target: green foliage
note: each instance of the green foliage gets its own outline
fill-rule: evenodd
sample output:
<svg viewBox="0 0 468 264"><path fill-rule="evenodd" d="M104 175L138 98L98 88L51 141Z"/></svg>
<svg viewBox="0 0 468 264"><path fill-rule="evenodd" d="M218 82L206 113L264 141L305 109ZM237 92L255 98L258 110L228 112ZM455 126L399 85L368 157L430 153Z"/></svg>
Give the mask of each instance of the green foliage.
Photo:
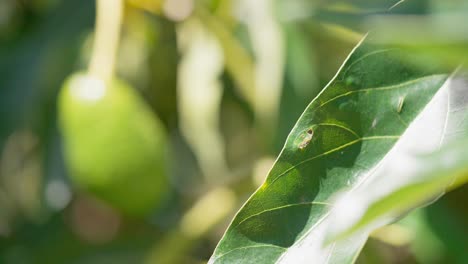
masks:
<svg viewBox="0 0 468 264"><path fill-rule="evenodd" d="M419 204L436 193L442 191L452 178L446 169L457 170L467 162L463 159L463 149L453 150L455 158L447 164L433 163L434 167L425 168L422 172L416 172L411 166L420 167L426 162L405 164L395 156L420 149L425 143L437 145L451 131L444 128L447 124L458 123L459 119L449 120L451 107L434 103L433 99L446 82L448 75L434 66L422 68L408 62L414 60L414 55L400 50L369 44L364 41L351 55L334 79L307 108L291 132L280 155L264 183L238 213L220 243L211 260L212 263L230 263L236 260L251 261L258 263L298 263L313 258L320 262L342 263L353 261L371 229L361 222L356 225L365 230L351 240L322 249L323 238L330 222L349 224L360 215L359 206L376 192L385 192L390 183L395 182L395 177L402 176L397 182L401 184L421 178L419 174L442 172L445 177L428 183L422 187L416 186L409 190L404 189L380 202L385 211L397 210L395 216ZM404 145L410 125L421 123L421 112L429 112L434 119L424 119L425 124L416 127L419 138L424 133L426 142L417 142L411 149ZM335 205L335 194L346 188L344 196L348 203L340 208L338 216L328 216ZM380 215L371 208L361 221L365 222ZM378 181L372 192L367 188L367 181ZM362 200L351 196L357 189L362 189ZM410 171L402 175L401 167ZM386 170L378 171L384 162ZM405 200L409 203L403 206L399 200ZM443 152L436 159L448 154ZM401 170L391 171L392 166ZM443 132L429 132L425 129ZM390 205L400 206L398 210ZM416 137L410 135L412 141ZM366 188L359 188L364 184Z"/></svg>
<svg viewBox="0 0 468 264"><path fill-rule="evenodd" d="M467 1L413 0L256 0L252 1L218 0L126 0L121 25L115 12L104 12L109 16L99 31L94 22L100 11L95 9L96 0L46 0L12 1L0 1L0 263L12 264L97 263L277 263L467 263L467 189L468 101L466 65L461 64L467 55ZM105 84L92 76L112 73L115 77ZM102 41L98 50L92 42L109 33ZM242 207L222 236L238 207ZM121 2L104 0L111 6ZM79 73L89 67L90 73Z"/></svg>

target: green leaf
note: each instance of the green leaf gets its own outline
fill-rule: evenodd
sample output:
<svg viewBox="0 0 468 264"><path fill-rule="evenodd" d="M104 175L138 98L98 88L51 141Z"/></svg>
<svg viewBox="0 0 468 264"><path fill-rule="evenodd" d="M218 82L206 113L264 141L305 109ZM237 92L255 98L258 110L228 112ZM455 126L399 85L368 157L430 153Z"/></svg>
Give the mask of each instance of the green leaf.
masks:
<svg viewBox="0 0 468 264"><path fill-rule="evenodd" d="M404 1L396 0L365 0L351 1L347 0L343 1L320 1L298 0L293 0L289 1L276 1L277 8L276 8L279 18L284 21L298 21L312 19L322 22L337 24L337 23L353 27L351 28L361 27L362 19L372 14L384 12L402 3Z"/></svg>
<svg viewBox="0 0 468 264"><path fill-rule="evenodd" d="M425 63L430 63L432 62L441 63L448 68L457 67L460 63L462 56L465 60L468 56L468 41L466 36L468 32L468 28L458 26L465 24L468 13L468 5L462 1L433 1L426 7L419 6L418 1L408 1L396 6L389 12L374 13L368 12L352 12L343 10L323 9L316 13L315 18L323 23L328 23L340 25L358 32L373 32L373 41L380 44L408 50L408 52L417 53L423 58Z"/></svg>
<svg viewBox="0 0 468 264"><path fill-rule="evenodd" d="M425 135L421 135L420 131L431 130L440 133L427 119L437 117L438 113L433 111L429 115L425 113L410 128L399 143L399 151L387 156L386 161L366 183L339 199L333 211L332 218L336 220L330 224L330 240L345 238L371 226L375 228L391 222L406 212L425 203L431 202L443 195L447 188L452 189L468 182L468 101L467 84L463 78L458 77L449 81L436 100L447 110L439 112L445 122L441 135L430 138ZM422 149L427 142L433 140L432 147L444 146L439 150L427 155L430 151ZM352 217L345 216L352 211Z"/></svg>
<svg viewBox="0 0 468 264"><path fill-rule="evenodd" d="M416 58L404 51L371 44L366 40L355 49L332 81L309 105L291 132L282 151L264 183L237 214L212 256L210 263L310 263L311 259L316 263L348 263L354 261L367 238L368 230L350 240L344 240L325 248L321 248L331 219L330 215L336 193L345 189L351 192L365 181L379 175L374 173L392 152L398 152L400 138L423 113L439 113L430 120L434 133L418 130L421 134L427 133L431 143L427 149L433 149L434 136L439 141L445 126L448 109L445 102L433 103L449 76L432 64L422 68L420 63L409 63Z"/></svg>

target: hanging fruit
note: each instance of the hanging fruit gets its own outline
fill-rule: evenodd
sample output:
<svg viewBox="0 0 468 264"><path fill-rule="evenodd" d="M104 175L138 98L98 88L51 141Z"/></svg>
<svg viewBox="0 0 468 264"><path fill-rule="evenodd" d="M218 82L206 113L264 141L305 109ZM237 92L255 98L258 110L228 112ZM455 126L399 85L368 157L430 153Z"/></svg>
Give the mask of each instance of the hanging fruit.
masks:
<svg viewBox="0 0 468 264"><path fill-rule="evenodd" d="M60 125L64 141L66 160L72 179L81 187L127 213L134 214L144 214L156 206L163 196L167 188L165 159L167 150L164 128L152 111L132 88L120 80L104 81L85 74L75 74L66 81L59 98Z"/></svg>
<svg viewBox="0 0 468 264"><path fill-rule="evenodd" d="M121 0L97 0L97 13L93 52L88 73L75 73L65 81L58 98L59 123L64 143L65 159L71 179L79 187L99 198L124 213L131 215L146 215L159 205L167 192L168 186L166 174L167 141L163 126L147 104L142 100L137 92L125 82L114 77L115 58L118 44L123 4Z"/></svg>

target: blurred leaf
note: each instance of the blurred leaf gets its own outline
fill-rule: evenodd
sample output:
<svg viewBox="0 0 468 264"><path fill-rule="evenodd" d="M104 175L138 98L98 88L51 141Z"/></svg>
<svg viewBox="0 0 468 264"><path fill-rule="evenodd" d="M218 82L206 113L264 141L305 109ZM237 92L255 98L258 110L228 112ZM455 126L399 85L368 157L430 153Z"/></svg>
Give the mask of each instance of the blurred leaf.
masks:
<svg viewBox="0 0 468 264"><path fill-rule="evenodd" d="M254 105L255 97L255 88L254 65L253 59L241 43L232 33L232 29L226 25L217 17L211 14L206 10L200 7L196 9L196 15L217 38L221 45L224 53L226 68L236 84L239 92L243 97L251 106Z"/></svg>
<svg viewBox="0 0 468 264"><path fill-rule="evenodd" d="M192 19L179 24L177 31L179 48L182 56L178 71L178 101L179 123L183 135L196 155L198 162L206 180L210 182L219 181L230 173L225 158L225 143L219 128L219 116L221 107L222 91L222 84L220 80L224 65L224 56L220 44L212 33L198 20Z"/></svg>
<svg viewBox="0 0 468 264"><path fill-rule="evenodd" d="M335 208L335 212L332 216L341 218L346 217L346 223L340 221L340 224L331 225L333 231L342 230L342 231L333 235L342 239L369 226L375 227L394 220L398 216L428 201L432 201L436 198L440 197L444 192L446 187L453 188L465 184L468 180L468 140L464 139L446 147L434 154L426 157L410 159L411 165L405 164L407 166L395 166L394 170L387 168L384 174L392 177L386 177L387 181L398 181L400 186L390 191L386 190L382 191L382 187L387 183L383 180L378 180L368 184L361 190L357 190L352 194L346 196L341 204ZM349 212L345 212L344 208L353 212L358 216L357 221L347 217ZM381 190L382 197L375 198L373 192L368 190ZM406 180L396 179L398 177L406 178L411 181ZM380 178L383 179L384 175L379 175ZM406 167L405 171L400 167Z"/></svg>
<svg viewBox="0 0 468 264"><path fill-rule="evenodd" d="M286 74L290 80L291 85L297 94L308 97L311 95L315 94L318 89L312 89L309 87L318 87L318 68L314 45L310 41L310 36L306 34L302 28L295 25L285 25L284 27L287 50Z"/></svg>
<svg viewBox="0 0 468 264"><path fill-rule="evenodd" d="M307 108L287 139L285 146L276 163L270 172L266 181L238 213L217 248L210 263L228 263L233 260L246 260L258 263L301 263L307 259L313 258L318 262L331 262L352 261L367 237L365 233L356 240L324 249L321 246L329 219L330 208L333 204L333 194L344 188L355 188L370 177L381 176L374 174L375 168L386 159L390 151L398 153L399 148L394 148L411 123L416 119L423 110L431 115L435 112L434 119L427 122L434 127L433 132L417 130L421 133L426 133L425 139L432 143L425 149L433 147L433 142L440 141L439 129L443 130L445 122L438 117L447 117L447 109L442 102L433 102L433 97L442 87L448 76L442 73L434 66L424 69L402 61L412 57L411 54L364 43L357 47L334 79Z"/></svg>
<svg viewBox="0 0 468 264"><path fill-rule="evenodd" d="M45 17L32 28L13 43L0 51L0 138L2 139L13 131L15 127L27 124L47 130L51 120L51 115L55 110L55 96L64 78L72 70L78 51L82 33L92 25L93 11L93 1L88 0L79 2L69 1L63 1Z"/></svg>
<svg viewBox="0 0 468 264"><path fill-rule="evenodd" d="M156 14L160 14L162 13L163 1L161 0L127 0L128 4L129 4L138 8L140 8Z"/></svg>
<svg viewBox="0 0 468 264"><path fill-rule="evenodd" d="M459 201L466 201L468 192L468 185L466 184L450 192L436 203L425 209L427 222L435 236L441 241L445 249L444 255L447 260L446 263L458 263L460 264L468 262L468 252L466 249L466 239L468 236L468 230L466 229L467 217L468 212L464 207L465 203Z"/></svg>
<svg viewBox="0 0 468 264"><path fill-rule="evenodd" d="M351 12L356 12L364 10L368 12L373 12L386 10L399 3L405 1L397 0L330 0L319 0L319 6L334 10L341 10Z"/></svg>
<svg viewBox="0 0 468 264"><path fill-rule="evenodd" d="M177 125L177 105L176 96L177 74L177 65L179 61L179 55L177 49L176 32L174 23L164 19L151 19L151 26L154 28L156 37L155 43L149 43L153 47L149 55L148 60L149 74L148 78L149 86L146 93L148 99L160 118L167 127L173 127Z"/></svg>
<svg viewBox="0 0 468 264"><path fill-rule="evenodd" d="M286 21L297 21L313 19L318 20L315 22L322 22L346 25L348 27L355 27L362 24L363 19L370 15L384 12L405 1L395 0L332 0L334 1L326 0L313 1L303 0L291 0L289 1L277 1L278 6L277 11L281 20ZM413 8L415 2L418 10L425 9L420 7L419 1L408 1L412 3L406 4L407 8Z"/></svg>
<svg viewBox="0 0 468 264"><path fill-rule="evenodd" d="M458 66L462 58L468 58L468 43L466 27L459 26L466 24L466 18L468 14L467 4L463 1L447 1L442 4L437 1L405 1L393 8L391 12L376 12L335 9L325 7L315 14L315 18L322 23L335 24L360 32L374 31L374 37L373 41L379 44L407 50L414 53L418 53L420 57L424 59L423 63L443 63L448 69Z"/></svg>
<svg viewBox="0 0 468 264"><path fill-rule="evenodd" d="M406 15L380 16L370 17L364 21L375 34L374 42L402 49L406 49L411 52L419 54L423 59L422 63L442 63L448 68L457 67L462 59L466 59L468 55L468 31L466 27L460 27L460 25L466 24L468 12L451 12L444 14L433 14L422 16L416 16L412 14Z"/></svg>
<svg viewBox="0 0 468 264"><path fill-rule="evenodd" d="M231 213L234 208L236 201L235 194L230 190L226 188L215 188L197 200L190 210L182 217L179 227L166 235L161 243L157 243L149 253L145 261L146 264L161 264L186 263L188 257L185 253L194 248L198 239L218 225L222 221ZM224 205L221 207L216 207L220 203Z"/></svg>
<svg viewBox="0 0 468 264"><path fill-rule="evenodd" d="M410 249L413 253L420 263L441 263L445 249L445 245L438 238L431 228L428 222L428 218L426 208L423 209L418 209L413 211L407 216L398 222L398 226L405 229L412 241L409 246Z"/></svg>

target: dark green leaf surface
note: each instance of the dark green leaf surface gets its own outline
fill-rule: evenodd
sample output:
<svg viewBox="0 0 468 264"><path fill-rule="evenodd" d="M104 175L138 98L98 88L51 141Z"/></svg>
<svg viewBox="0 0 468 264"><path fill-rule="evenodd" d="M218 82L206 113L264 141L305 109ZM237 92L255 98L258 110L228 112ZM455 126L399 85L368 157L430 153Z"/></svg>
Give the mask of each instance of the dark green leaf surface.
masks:
<svg viewBox="0 0 468 264"><path fill-rule="evenodd" d="M434 66L422 68L409 63L411 55L397 49L393 49L362 43L355 49L334 79L307 108L291 132L277 161L271 170L265 182L241 209L231 224L212 257L209 263L310 263L312 256L316 263L341 263L352 262L367 237L363 236L351 243L339 244L318 254L311 254L313 247L320 249L326 228L324 224L333 204L333 197L338 191L357 186L367 177L392 149L409 126L430 102L449 77Z"/></svg>
<svg viewBox="0 0 468 264"><path fill-rule="evenodd" d="M447 188L451 189L468 182L468 84L465 77L458 76L451 79L437 95L430 107L411 126L399 142L398 151L386 157L385 162L364 185L360 186L337 202L332 216L334 220L330 225L330 238L339 238L348 237L362 229L370 226L377 227L390 223L402 214L422 204L433 201L444 193ZM354 217L345 217L347 212L354 212ZM347 221L339 221L345 218ZM425 130L425 134L420 133Z"/></svg>

